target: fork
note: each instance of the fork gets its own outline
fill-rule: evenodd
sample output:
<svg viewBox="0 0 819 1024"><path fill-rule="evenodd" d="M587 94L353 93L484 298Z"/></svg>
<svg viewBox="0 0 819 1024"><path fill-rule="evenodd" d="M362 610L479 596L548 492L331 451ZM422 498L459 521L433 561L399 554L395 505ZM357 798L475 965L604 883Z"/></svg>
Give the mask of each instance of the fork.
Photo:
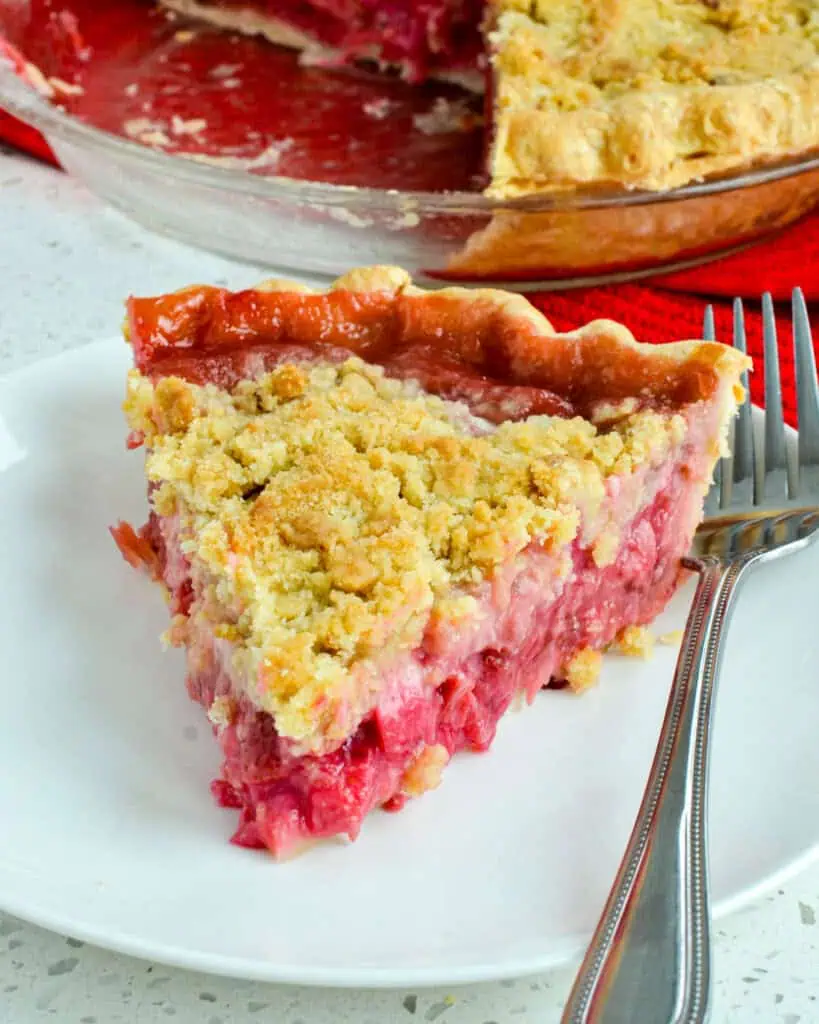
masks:
<svg viewBox="0 0 819 1024"><path fill-rule="evenodd" d="M805 547L819 530L819 390L808 316L802 291L796 288L791 301L799 431L795 459L789 459L782 409L779 356L773 305L769 293L762 298L765 382L764 439L758 452L748 388L733 428L732 455L721 460L705 504L705 516L685 565L700 576L683 639L657 749L642 803L613 887L566 1004L561 1024L698 1024L708 1019L711 983L710 917L707 848L708 767L713 704L727 627L740 586L754 567ZM738 298L733 306L733 344L744 353L746 348L743 306ZM707 307L703 334L714 339L713 310Z"/></svg>

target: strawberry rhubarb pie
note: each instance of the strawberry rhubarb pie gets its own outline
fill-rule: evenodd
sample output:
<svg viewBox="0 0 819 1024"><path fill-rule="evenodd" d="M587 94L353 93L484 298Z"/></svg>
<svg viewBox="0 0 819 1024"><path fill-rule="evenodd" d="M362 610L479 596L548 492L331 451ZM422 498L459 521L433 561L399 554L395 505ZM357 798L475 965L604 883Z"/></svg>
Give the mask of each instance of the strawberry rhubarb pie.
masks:
<svg viewBox="0 0 819 1024"><path fill-rule="evenodd" d="M523 298L496 291L419 291L399 269L372 268L350 272L324 294L276 281L237 294L209 286L128 302L128 335L135 356L125 399L131 447L145 446L151 516L139 532L123 522L112 531L126 559L162 583L170 602L169 642L187 649L187 690L206 710L225 759L215 798L241 812L235 842L285 855L314 838L355 835L375 808L395 809L435 785L455 752L487 750L501 716L519 696L531 701L544 686L565 683L579 691L595 680L603 651L631 627L650 623L673 593L737 399L746 358L716 343L639 344L619 325L603 320L561 335Z"/></svg>
<svg viewBox="0 0 819 1024"><path fill-rule="evenodd" d="M365 62L417 82L430 77L451 79L486 95L487 192L501 198L582 186L622 186L660 190L812 151L819 146L819 23L816 3L806 0L461 0L190 0L160 0L166 6L225 28L260 34L274 42L303 51L307 61L337 64Z"/></svg>

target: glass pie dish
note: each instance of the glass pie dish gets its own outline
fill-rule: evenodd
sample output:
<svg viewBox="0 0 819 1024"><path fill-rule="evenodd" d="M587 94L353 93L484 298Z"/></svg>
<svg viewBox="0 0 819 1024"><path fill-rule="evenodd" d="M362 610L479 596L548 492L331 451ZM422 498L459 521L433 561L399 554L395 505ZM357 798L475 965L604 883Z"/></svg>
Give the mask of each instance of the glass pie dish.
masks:
<svg viewBox="0 0 819 1024"><path fill-rule="evenodd" d="M705 261L776 232L812 209L819 200L819 156L813 154L661 193L601 188L504 200L490 199L481 192L482 135L479 105L451 85L410 87L370 75L353 75L299 66L296 56L258 42L210 32L177 20L157 26L157 13L130 0L116 7L117 33L131 32L121 19L130 2L140 20L154 19L151 36L136 59L120 57L109 36L106 54L93 34L115 15L93 0L72 0L71 33L79 25L92 42L74 68L53 40L34 51L32 24L15 37L14 6L0 0L0 56L5 36L9 60L0 59L0 106L41 131L65 168L100 197L151 229L203 248L279 271L335 277L353 264L389 263L404 266L420 281L496 282L522 290L577 286L641 276ZM193 146L209 114L223 136L245 117L244 134L257 137L255 152L226 144L206 152ZM231 76L230 53L264 47L257 61L270 79L252 89ZM255 117L291 119L284 132L246 131ZM234 86L229 115L214 106L226 83ZM146 97L168 92L162 119ZM203 72L202 47L210 47L209 71ZM227 69L218 81L203 81L217 69ZM313 162L299 159L306 145ZM300 136L301 123L316 120Z"/></svg>

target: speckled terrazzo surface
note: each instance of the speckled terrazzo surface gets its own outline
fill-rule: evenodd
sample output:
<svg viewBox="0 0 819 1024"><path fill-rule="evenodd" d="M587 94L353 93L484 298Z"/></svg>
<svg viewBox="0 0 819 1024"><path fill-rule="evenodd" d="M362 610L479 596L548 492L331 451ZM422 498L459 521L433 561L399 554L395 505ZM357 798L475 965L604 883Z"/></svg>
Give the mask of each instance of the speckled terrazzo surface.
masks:
<svg viewBox="0 0 819 1024"><path fill-rule="evenodd" d="M318 990L233 981L188 973L116 955L44 931L0 913L0 1024L31 1024L52 1019L64 1024L157 1024L172 1021L181 1024L393 1024L440 1021L444 1024L508 1024L557 1021L571 978L570 972L465 988L386 992ZM0 150L0 371L5 372L65 349L114 334L121 318L121 298L128 292L164 291L198 280L238 287L257 281L261 273L154 237L105 208L65 176ZM815 867L747 910L719 923L715 937L715 1024L819 1024L819 867Z"/></svg>

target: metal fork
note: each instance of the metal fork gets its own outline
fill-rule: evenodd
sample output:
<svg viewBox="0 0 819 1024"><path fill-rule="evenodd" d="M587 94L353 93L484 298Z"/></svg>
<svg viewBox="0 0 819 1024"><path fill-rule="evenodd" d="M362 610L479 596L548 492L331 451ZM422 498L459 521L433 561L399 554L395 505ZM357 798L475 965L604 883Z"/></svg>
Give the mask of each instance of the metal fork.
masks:
<svg viewBox="0 0 819 1024"><path fill-rule="evenodd" d="M764 442L758 452L748 391L734 426L733 455L721 461L706 501L706 516L685 565L700 575L682 644L658 746L638 816L613 887L563 1012L562 1024L698 1024L708 1018L711 983L710 920L707 851L707 791L712 709L727 627L739 588L753 567L803 548L819 531L819 390L807 311L801 289L793 292L792 313L799 432L795 459L789 459L782 410L778 343L771 296L763 295L765 389ZM733 345L746 351L742 302L734 301ZM708 307L703 335L714 338L713 313Z"/></svg>

